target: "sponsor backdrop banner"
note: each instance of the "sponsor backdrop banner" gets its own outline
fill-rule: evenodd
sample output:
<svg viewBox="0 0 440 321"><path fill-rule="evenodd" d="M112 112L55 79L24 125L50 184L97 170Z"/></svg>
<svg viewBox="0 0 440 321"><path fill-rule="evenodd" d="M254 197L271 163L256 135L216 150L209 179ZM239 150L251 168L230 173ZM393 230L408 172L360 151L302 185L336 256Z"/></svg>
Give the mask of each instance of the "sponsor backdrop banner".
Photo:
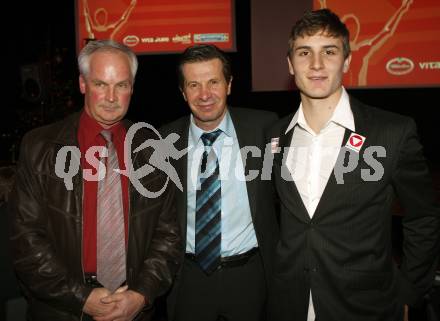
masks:
<svg viewBox="0 0 440 321"><path fill-rule="evenodd" d="M233 0L110 0L76 0L76 26L77 48L78 52L89 40L98 39L113 39L129 46L138 54L180 52L188 46L199 43L212 43L227 51L235 50L234 24L233 17Z"/></svg>
<svg viewBox="0 0 440 321"><path fill-rule="evenodd" d="M327 7L337 13L347 25L351 34L352 61L350 71L345 77L344 82L347 87L411 87L422 86L427 87L440 85L440 0L359 0L355 1L337 0L313 0L314 9Z"/></svg>

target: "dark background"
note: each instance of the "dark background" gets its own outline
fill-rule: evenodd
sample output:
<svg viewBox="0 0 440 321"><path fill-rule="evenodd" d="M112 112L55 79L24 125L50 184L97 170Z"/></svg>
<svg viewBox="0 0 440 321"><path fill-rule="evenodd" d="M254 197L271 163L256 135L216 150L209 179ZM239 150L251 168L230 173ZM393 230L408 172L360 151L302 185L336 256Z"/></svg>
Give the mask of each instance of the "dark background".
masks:
<svg viewBox="0 0 440 321"><path fill-rule="evenodd" d="M78 87L78 73L76 63L74 1L62 0L49 0L47 1L32 1L24 3L17 1L6 5L3 14L2 26L4 41L2 46L4 71L2 117L0 117L0 162L12 162L16 160L19 143L23 134L30 129L57 120L82 107L82 99ZM188 109L177 87L177 79L175 69L177 55L157 55L139 56L139 68L128 118L137 121L145 121L158 126L187 113ZM229 104L235 106L272 110L283 116L295 111L299 104L299 95L297 91L259 92L251 92L251 41L250 20L251 0L235 0L237 51L229 54L232 60L234 79ZM416 121L427 158L431 165L436 167L439 162L439 147L437 130L439 102L436 98L440 88L408 88L404 89L383 89L349 90L352 95L369 104L413 117ZM286 29L286 44L289 31Z"/></svg>

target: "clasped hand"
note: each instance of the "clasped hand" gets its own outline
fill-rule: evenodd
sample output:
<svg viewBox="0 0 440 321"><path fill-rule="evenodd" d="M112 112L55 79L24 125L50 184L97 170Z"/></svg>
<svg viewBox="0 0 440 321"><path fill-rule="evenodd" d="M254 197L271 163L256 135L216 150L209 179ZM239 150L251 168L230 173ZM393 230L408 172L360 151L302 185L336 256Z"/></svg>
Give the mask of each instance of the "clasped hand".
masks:
<svg viewBox="0 0 440 321"><path fill-rule="evenodd" d="M84 312L93 317L94 320L99 321L132 321L142 309L145 301L143 295L128 289L127 285L119 288L112 294L107 288L97 288L93 289L86 301L83 310Z"/></svg>

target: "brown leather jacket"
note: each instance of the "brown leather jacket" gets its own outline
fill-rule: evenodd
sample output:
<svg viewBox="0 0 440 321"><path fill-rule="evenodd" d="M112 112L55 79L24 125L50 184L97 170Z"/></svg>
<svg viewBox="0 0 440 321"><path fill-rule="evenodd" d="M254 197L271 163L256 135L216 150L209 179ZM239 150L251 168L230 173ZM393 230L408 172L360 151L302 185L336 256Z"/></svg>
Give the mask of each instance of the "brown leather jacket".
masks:
<svg viewBox="0 0 440 321"><path fill-rule="evenodd" d="M73 190L68 190L63 179L56 175L55 166L58 151L64 146L78 146L77 133L79 114L75 114L59 122L33 130L25 136L21 145L20 156L15 187L10 202L12 254L18 278L28 300L31 320L81 320L83 315L82 309L88 296L92 289L85 284L82 263L82 172L81 167L73 178ZM129 225L127 259L127 282L129 289L142 293L151 303L158 296L167 291L182 258L181 245L173 201L174 187L169 181L164 192L157 198L143 197L130 181L129 192ZM166 184L166 177L161 171L156 170L140 179L142 186L150 191L158 191ZM134 170L148 163L152 150L147 148L132 155ZM137 132L133 140L132 151L148 138L156 138L152 131L143 128ZM147 320L148 306L135 320Z"/></svg>

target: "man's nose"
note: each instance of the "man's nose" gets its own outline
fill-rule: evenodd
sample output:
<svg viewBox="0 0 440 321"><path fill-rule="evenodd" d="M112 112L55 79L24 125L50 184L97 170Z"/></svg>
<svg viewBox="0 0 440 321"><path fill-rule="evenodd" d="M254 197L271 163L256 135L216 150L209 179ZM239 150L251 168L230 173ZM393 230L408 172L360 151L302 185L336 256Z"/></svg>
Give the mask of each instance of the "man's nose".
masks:
<svg viewBox="0 0 440 321"><path fill-rule="evenodd" d="M319 54L314 54L313 56L312 54L311 68L315 69L319 69L323 68L323 57Z"/></svg>
<svg viewBox="0 0 440 321"><path fill-rule="evenodd" d="M106 99L111 102L117 101L116 100L116 93L115 88L111 87L109 87L106 94Z"/></svg>
<svg viewBox="0 0 440 321"><path fill-rule="evenodd" d="M200 90L200 95L201 99L206 100L210 98L211 96L211 91L209 87L210 86L202 86Z"/></svg>

